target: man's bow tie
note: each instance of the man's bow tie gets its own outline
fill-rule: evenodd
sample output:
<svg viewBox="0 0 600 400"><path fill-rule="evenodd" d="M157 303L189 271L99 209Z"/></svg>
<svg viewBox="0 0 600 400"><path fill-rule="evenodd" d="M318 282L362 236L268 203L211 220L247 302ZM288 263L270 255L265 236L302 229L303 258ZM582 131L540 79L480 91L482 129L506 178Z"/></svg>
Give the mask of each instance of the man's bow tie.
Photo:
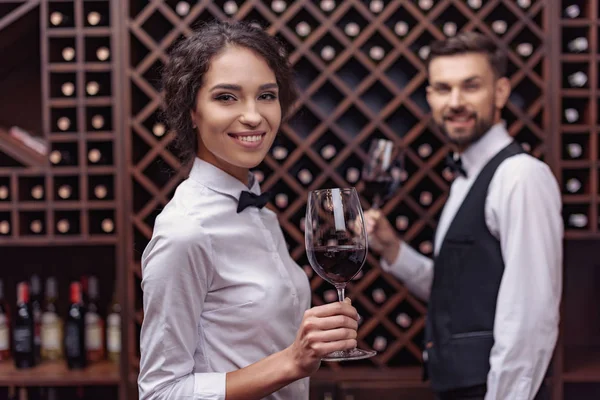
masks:
<svg viewBox="0 0 600 400"><path fill-rule="evenodd" d="M266 192L260 195L257 195L251 192L247 191L242 191L239 200L238 204L237 213L241 212L247 207L251 206L255 206L261 209L271 200L272 196L272 192Z"/></svg>
<svg viewBox="0 0 600 400"><path fill-rule="evenodd" d="M465 170L462 165L462 161L460 157L459 158L455 160L452 156L451 154L447 154L446 157L446 165L450 168L452 172L456 174L457 173L462 175L467 178L467 174Z"/></svg>

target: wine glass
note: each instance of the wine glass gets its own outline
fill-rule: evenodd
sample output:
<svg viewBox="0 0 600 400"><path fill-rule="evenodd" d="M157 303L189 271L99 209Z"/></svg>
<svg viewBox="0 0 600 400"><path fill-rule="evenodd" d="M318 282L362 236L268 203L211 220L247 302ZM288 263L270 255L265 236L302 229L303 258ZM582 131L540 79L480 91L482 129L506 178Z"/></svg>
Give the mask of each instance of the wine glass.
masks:
<svg viewBox="0 0 600 400"><path fill-rule="evenodd" d="M305 243L309 262L316 273L337 288L339 301L343 301L345 297L345 288L348 282L359 273L366 259L368 247L363 212L357 191L353 188L335 188L311 191L309 195L306 213L305 232ZM323 361L334 361L355 360L373 357L377 352L356 349L332 352L324 357Z"/></svg>
<svg viewBox="0 0 600 400"><path fill-rule="evenodd" d="M384 139L376 139L371 142L367 160L363 166L362 173L362 179L364 183L364 189L362 193L369 201L373 209L378 209L386 201L393 196L395 192L399 189L403 176L400 153L399 149L396 147L392 141Z"/></svg>

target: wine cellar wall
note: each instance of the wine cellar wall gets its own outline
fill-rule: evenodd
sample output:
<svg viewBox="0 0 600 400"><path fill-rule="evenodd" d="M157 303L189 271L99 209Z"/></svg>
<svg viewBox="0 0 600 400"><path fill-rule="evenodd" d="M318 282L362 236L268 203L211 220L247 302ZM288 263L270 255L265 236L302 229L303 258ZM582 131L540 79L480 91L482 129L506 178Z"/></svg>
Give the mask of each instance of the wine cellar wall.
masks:
<svg viewBox="0 0 600 400"><path fill-rule="evenodd" d="M143 320L140 259L152 233L154 220L187 173L169 148L175 135L161 118L160 73L172 45L202 22L215 19L252 21L280 40L294 68L301 95L289 122L283 126L267 159L253 171L264 189L276 194L271 206L278 213L289 251L310 278L313 306L337 300L335 289L313 273L305 254L303 226L307 193L316 188L355 186L361 193L360 171L373 138L390 138L403 149L406 178L399 193L382 208L404 239L425 255L431 255L433 235L453 177L444 167L449 147L443 134L432 125L425 97L426 76L424 66L431 41L473 29L488 35L509 54L509 75L513 91L503 114L508 130L528 152L548 163L558 178L563 193L566 240L562 331L548 381L554 399L596 399L600 394L599 264L594 251L600 238L600 112L597 105L600 92L600 11L597 3L583 0L295 0L207 0L191 1L41 0L0 2L0 39L0 47L12 60L0 85L3 96L13 96L10 107L0 111L0 243L11 264L21 269L4 282L6 301L14 303L17 282L34 275L58 277L59 308L66 310L70 281L93 274L99 278L103 313L120 303L121 330L120 363L106 360L90 366L77 379L61 363L43 364L26 373L0 363L0 390L28 390L30 398L42 397L40 388L60 387L59 398L136 398L140 328ZM314 399L365 399L374 395L386 399L433 399L426 382L422 382L422 344L426 307L392 276L381 271L376 254L369 254L367 263L347 292L363 318L359 330L359 347L378 350L379 355L365 361L324 364L312 379L311 394Z"/></svg>

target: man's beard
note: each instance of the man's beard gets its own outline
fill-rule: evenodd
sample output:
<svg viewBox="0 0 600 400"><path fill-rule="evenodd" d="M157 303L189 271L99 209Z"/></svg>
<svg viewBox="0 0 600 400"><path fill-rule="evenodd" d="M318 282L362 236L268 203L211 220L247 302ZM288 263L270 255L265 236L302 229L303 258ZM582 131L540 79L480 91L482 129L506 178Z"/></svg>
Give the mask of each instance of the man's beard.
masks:
<svg viewBox="0 0 600 400"><path fill-rule="evenodd" d="M473 112L471 117L475 119L475 124L472 132L468 135L461 135L458 137L451 136L446 128L446 122L453 114L460 114L464 112L463 110L459 110L459 112L453 112L449 115L444 115L441 124L437 124L438 128L446 135L450 142L462 148L466 148L476 142L488 132L494 124L492 117L488 118L481 118L477 113ZM493 116L493 109L491 114Z"/></svg>

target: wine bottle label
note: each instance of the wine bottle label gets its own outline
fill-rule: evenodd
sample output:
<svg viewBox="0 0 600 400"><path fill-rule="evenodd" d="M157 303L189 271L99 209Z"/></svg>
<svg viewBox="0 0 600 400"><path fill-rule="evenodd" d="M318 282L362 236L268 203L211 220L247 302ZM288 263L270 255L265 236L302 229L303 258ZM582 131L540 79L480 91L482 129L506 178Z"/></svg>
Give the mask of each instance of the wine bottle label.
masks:
<svg viewBox="0 0 600 400"><path fill-rule="evenodd" d="M85 335L86 343L86 350L100 350L102 347L102 330L101 321L98 315L90 312L86 314L86 331Z"/></svg>
<svg viewBox="0 0 600 400"><path fill-rule="evenodd" d="M68 323L66 327L65 338L65 350L68 357L76 358L81 356L80 348L79 346L80 336L79 338L80 333L77 324L73 323Z"/></svg>
<svg viewBox="0 0 600 400"><path fill-rule="evenodd" d="M60 322L57 315L51 312L47 312L42 315L41 338L41 347L45 350L51 351L54 350L60 350L61 346L61 335Z"/></svg>
<svg viewBox="0 0 600 400"><path fill-rule="evenodd" d="M9 349L9 331L8 327L4 324L0 326L0 351L4 351Z"/></svg>
<svg viewBox="0 0 600 400"><path fill-rule="evenodd" d="M107 331L107 348L109 352L117 353L121 351L121 336L120 327L116 327L110 326Z"/></svg>
<svg viewBox="0 0 600 400"><path fill-rule="evenodd" d="M15 327L13 334L14 334L14 351L17 353L28 353L33 351L32 346L32 331L27 327Z"/></svg>

